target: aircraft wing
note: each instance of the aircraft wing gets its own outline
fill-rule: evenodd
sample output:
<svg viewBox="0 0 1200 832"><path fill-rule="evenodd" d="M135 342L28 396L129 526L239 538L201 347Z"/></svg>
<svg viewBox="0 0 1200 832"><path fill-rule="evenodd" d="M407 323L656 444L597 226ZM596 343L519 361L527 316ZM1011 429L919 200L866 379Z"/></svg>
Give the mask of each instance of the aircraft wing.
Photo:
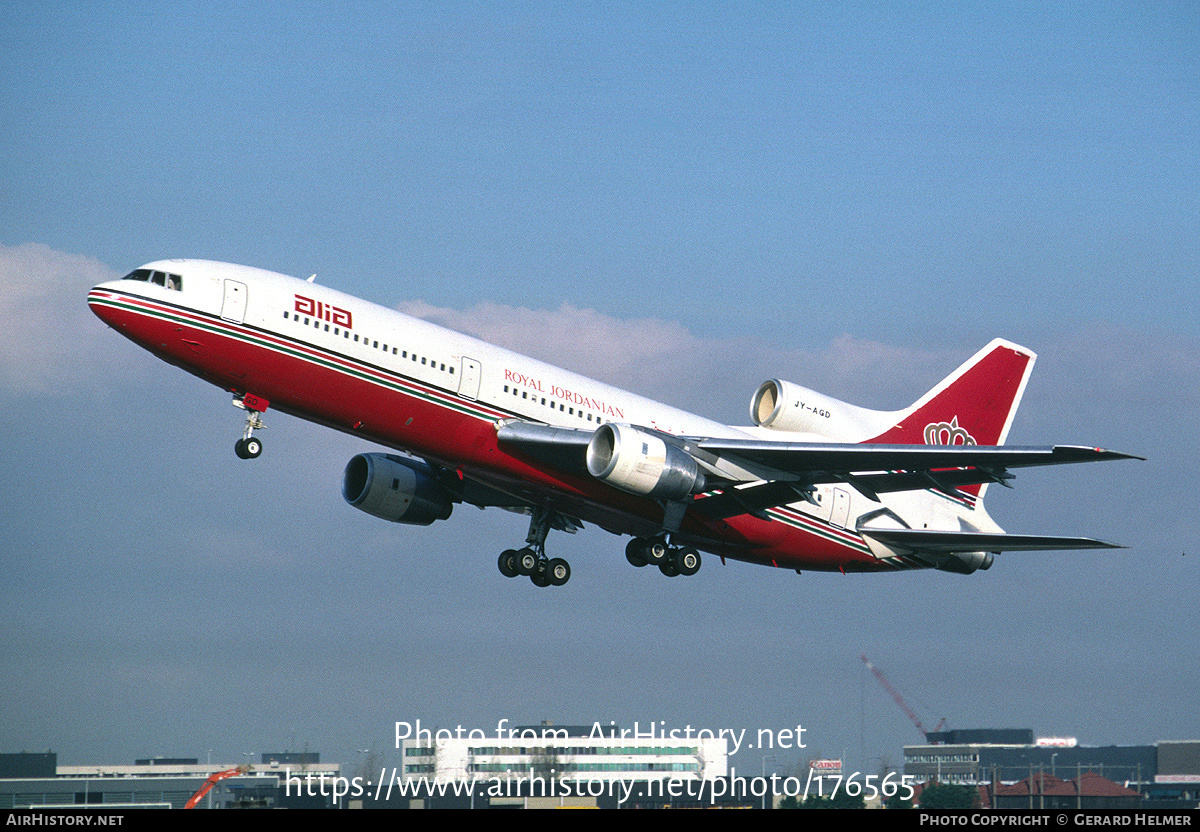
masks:
<svg viewBox="0 0 1200 832"><path fill-rule="evenodd" d="M1043 447L852 444L753 439L675 436L639 426L637 430L659 438L690 455L705 472L711 493L695 500L690 507L711 518L760 513L766 509L804 499L809 486L844 482L872 499L886 492L933 489L953 494L959 486L996 482L1007 485L1010 469L1141 457L1093 447L1060 445ZM497 427L499 444L526 454L555 469L587 476L587 449L595 432L512 420Z"/></svg>
<svg viewBox="0 0 1200 832"><path fill-rule="evenodd" d="M1005 485L1013 476L1008 469L1139 457L1115 451L1083 446L961 446L821 443L727 439L699 439L696 444L698 449L728 462L743 461L780 472L779 480L790 480L811 485L844 482L872 499L878 499L878 494L897 491L935 489L954 494L959 486L995 482ZM737 498L758 503L757 495L741 494Z"/></svg>
<svg viewBox="0 0 1200 832"><path fill-rule="evenodd" d="M702 438L696 441L698 449L721 456L734 456L806 478L812 475L845 474L861 474L869 472L915 472L968 467L983 471L1035 466L1131 458L1138 458L1124 453L1082 446L1021 447L1017 446L848 444ZM910 490L882 488L878 490Z"/></svg>

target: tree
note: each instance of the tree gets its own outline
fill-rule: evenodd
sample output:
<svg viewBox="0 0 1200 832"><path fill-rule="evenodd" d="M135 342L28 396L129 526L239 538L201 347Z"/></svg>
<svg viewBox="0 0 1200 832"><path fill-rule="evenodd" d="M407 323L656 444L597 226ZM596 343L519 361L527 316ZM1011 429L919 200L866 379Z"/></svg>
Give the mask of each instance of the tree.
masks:
<svg viewBox="0 0 1200 832"><path fill-rule="evenodd" d="M359 777L363 783L374 780L380 776L384 765L382 755L373 748L360 749L361 756L355 769L355 776Z"/></svg>
<svg viewBox="0 0 1200 832"><path fill-rule="evenodd" d="M968 786L960 786L934 783L926 787L922 792L919 799L919 804L922 809L967 809L978 808L978 794L975 788Z"/></svg>
<svg viewBox="0 0 1200 832"><path fill-rule="evenodd" d="M550 788L549 781L554 780L560 781L564 779L563 764L559 756L557 747L547 744L531 757L529 768L531 795L534 781L539 781L538 789L544 793Z"/></svg>

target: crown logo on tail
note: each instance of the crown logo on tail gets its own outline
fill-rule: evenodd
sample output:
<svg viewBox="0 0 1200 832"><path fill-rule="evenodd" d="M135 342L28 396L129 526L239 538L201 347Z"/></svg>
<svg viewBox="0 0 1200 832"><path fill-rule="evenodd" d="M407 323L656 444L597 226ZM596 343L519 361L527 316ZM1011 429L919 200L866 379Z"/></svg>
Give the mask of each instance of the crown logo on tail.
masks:
<svg viewBox="0 0 1200 832"><path fill-rule="evenodd" d="M924 440L927 445L960 446L977 445L976 440L970 435L968 431L958 425L957 416L954 416L950 422L934 422L927 425L924 429Z"/></svg>

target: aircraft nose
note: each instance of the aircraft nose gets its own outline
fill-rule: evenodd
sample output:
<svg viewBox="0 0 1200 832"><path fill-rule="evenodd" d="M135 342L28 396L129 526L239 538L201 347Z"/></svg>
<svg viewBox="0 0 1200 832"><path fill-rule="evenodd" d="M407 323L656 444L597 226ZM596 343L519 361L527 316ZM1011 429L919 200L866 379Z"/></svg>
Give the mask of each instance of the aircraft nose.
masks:
<svg viewBox="0 0 1200 832"><path fill-rule="evenodd" d="M117 326L116 319L119 308L118 303L119 297L115 289L115 283L110 281L96 285L88 292L87 303L94 314L107 324L113 327Z"/></svg>

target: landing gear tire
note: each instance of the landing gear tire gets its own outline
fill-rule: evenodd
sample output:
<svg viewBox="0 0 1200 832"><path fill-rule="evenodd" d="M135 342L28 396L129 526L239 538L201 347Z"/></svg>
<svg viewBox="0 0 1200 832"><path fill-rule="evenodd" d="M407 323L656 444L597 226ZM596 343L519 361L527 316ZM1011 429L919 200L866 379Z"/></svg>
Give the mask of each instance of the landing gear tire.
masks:
<svg viewBox="0 0 1200 832"><path fill-rule="evenodd" d="M667 577L674 577L680 574L679 569L671 558L662 560L658 565L660 572Z"/></svg>
<svg viewBox="0 0 1200 832"><path fill-rule="evenodd" d="M507 550L501 554L499 562L500 571L507 576L514 570L516 574L528 576L533 584L538 587L561 586L567 583L571 574L571 569L567 561L561 558L547 558L545 544L548 532L555 528L573 531L579 523L547 507L534 505L530 513L530 524L525 547L518 550Z"/></svg>
<svg viewBox="0 0 1200 832"><path fill-rule="evenodd" d="M262 442L255 437L239 439L235 444L235 452L238 457L242 459L254 459L261 455L263 448Z"/></svg>
<svg viewBox="0 0 1200 832"><path fill-rule="evenodd" d="M518 573L524 575L532 577L536 572L539 566L539 559L536 552L532 549L528 548L524 548L516 552L516 565Z"/></svg>
<svg viewBox="0 0 1200 832"><path fill-rule="evenodd" d="M510 578L515 577L519 574L518 567L518 553L514 550L505 550L500 554L498 562L499 571L506 577Z"/></svg>
<svg viewBox="0 0 1200 832"><path fill-rule="evenodd" d="M634 538L627 544L625 552L627 560L630 564L636 567L643 567L647 565L646 550L647 549L646 542L640 538Z"/></svg>
<svg viewBox="0 0 1200 832"><path fill-rule="evenodd" d="M664 538L654 538L649 540L645 541L645 555L647 563L661 566L662 564L670 559L670 551Z"/></svg>
<svg viewBox="0 0 1200 832"><path fill-rule="evenodd" d="M696 574L699 570L701 565L701 558L698 551L690 547L683 547L673 551L671 560L678 573L682 575L689 576Z"/></svg>
<svg viewBox="0 0 1200 832"><path fill-rule="evenodd" d="M546 567L545 572L551 585L556 586L561 586L567 583L570 577L571 572L570 567L566 560L559 558L554 558L549 561Z"/></svg>

